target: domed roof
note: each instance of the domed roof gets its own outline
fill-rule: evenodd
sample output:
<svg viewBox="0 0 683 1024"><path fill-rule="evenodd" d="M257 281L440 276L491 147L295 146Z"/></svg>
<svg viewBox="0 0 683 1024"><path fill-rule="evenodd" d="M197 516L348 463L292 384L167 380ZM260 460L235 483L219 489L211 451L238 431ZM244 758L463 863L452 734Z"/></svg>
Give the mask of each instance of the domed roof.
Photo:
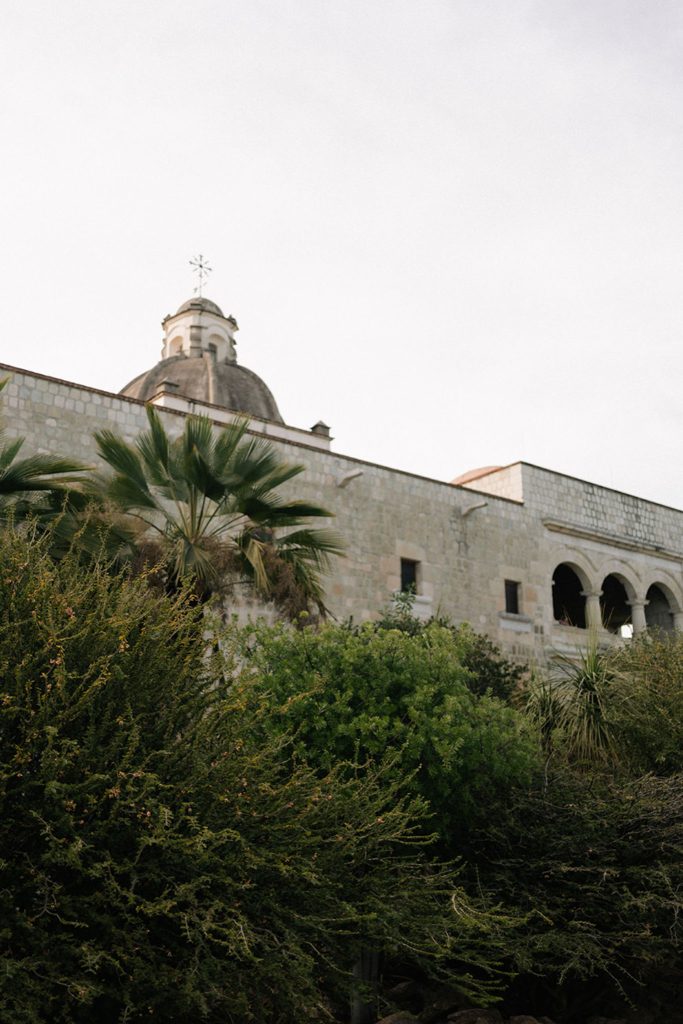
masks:
<svg viewBox="0 0 683 1024"><path fill-rule="evenodd" d="M449 482L456 486L462 486L479 478L496 472L504 467L497 465L490 465L465 472Z"/></svg>
<svg viewBox="0 0 683 1024"><path fill-rule="evenodd" d="M204 297L194 297L183 303L178 309L174 315L175 316L192 309L197 310L202 310L223 317L225 316L218 305L212 301Z"/></svg>
<svg viewBox="0 0 683 1024"><path fill-rule="evenodd" d="M260 377L250 370L235 363L218 362L207 353L203 356L189 357L183 354L163 359L152 368L137 377L121 390L121 394L147 402L156 394L164 390L193 401L215 405L236 412L282 424L282 419L273 395Z"/></svg>

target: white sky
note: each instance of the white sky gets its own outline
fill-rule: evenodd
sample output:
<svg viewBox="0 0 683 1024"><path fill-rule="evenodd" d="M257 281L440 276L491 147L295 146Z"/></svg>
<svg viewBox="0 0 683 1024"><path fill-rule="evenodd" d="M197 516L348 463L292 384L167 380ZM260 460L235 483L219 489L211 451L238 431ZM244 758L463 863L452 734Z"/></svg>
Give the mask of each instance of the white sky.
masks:
<svg viewBox="0 0 683 1024"><path fill-rule="evenodd" d="M0 290L2 294L1 361L113 391L159 359L162 318L193 293L189 258L202 251L215 268L205 293L240 321L238 360L265 377L287 422L306 428L321 418L330 424L340 452L447 480L475 466L523 459L682 508L683 464L680 453L683 308L683 4L675 0L3 0L0 36Z"/></svg>

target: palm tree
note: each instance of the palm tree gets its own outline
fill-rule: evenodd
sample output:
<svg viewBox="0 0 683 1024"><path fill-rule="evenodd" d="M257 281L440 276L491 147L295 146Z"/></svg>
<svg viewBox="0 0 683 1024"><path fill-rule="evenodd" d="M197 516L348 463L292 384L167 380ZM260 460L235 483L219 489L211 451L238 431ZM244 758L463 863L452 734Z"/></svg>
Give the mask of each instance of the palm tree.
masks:
<svg viewBox="0 0 683 1024"><path fill-rule="evenodd" d="M32 499L38 494L63 494L79 477L73 476L89 468L75 461L46 454L36 454L22 458L18 456L25 442L25 438L17 438L11 441L6 439L4 428L0 428L0 518L23 519L32 507ZM7 378L0 380L0 394L8 382Z"/></svg>
<svg viewBox="0 0 683 1024"><path fill-rule="evenodd" d="M311 601L325 613L320 575L329 569L330 556L342 553L339 538L329 530L311 528L309 520L332 515L319 506L282 497L281 488L303 471L304 467L285 463L270 442L247 437L248 420L238 421L216 432L206 417L188 417L182 435L171 441L155 408L147 406L149 428L131 445L108 429L95 435L100 456L115 472L105 485L106 498L125 516L119 527L133 527L139 548L147 552L148 562L157 559L163 564L168 584L174 588L189 577L200 600L239 581L251 581L259 592L276 600L294 614Z"/></svg>

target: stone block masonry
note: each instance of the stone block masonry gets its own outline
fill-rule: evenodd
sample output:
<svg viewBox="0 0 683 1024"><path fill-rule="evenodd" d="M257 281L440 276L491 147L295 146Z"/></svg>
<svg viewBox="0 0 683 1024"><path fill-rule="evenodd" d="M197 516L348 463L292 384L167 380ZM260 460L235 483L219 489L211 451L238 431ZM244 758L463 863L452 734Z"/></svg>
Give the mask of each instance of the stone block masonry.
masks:
<svg viewBox="0 0 683 1024"><path fill-rule="evenodd" d="M604 581L612 575L625 586L633 627L643 628L656 590L668 603L671 625L680 626L683 615L683 513L523 463L486 473L462 487L387 468L328 451L308 432L285 428L281 437L268 437L289 461L303 464L307 471L290 484L291 493L325 506L335 513L333 525L346 543L346 557L338 560L327 584L328 605L339 620L375 618L401 584L401 559L415 563L418 596L416 610L421 616L444 615L485 632L517 659L541 661L586 642L586 628L556 618L552 581L559 565L569 565L581 583L580 599L600 614ZM11 379L2 396L2 415L8 437L25 436L25 450L67 455L93 466L98 462L92 433L105 427L117 431L130 443L147 425L144 402L2 365L0 373ZM161 406L159 411L170 434L181 433L186 412ZM512 612L505 606L511 592L517 593L518 609ZM596 624L603 642L614 642L614 634Z"/></svg>

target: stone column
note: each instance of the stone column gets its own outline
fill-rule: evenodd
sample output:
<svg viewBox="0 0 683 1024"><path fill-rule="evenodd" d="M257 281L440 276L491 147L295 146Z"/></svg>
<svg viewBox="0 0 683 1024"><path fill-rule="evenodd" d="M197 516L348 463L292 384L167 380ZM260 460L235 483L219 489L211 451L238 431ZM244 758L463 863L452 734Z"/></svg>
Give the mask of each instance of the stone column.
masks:
<svg viewBox="0 0 683 1024"><path fill-rule="evenodd" d="M599 631L603 629L600 601L602 591L598 590L593 592L584 591L585 603L586 623L588 630Z"/></svg>
<svg viewBox="0 0 683 1024"><path fill-rule="evenodd" d="M647 624L645 612L645 607L648 602L641 599L635 599L627 602L631 608L631 618L634 636L647 630Z"/></svg>
<svg viewBox="0 0 683 1024"><path fill-rule="evenodd" d="M683 631L683 611L677 611L673 613L673 624L674 630L679 631Z"/></svg>

